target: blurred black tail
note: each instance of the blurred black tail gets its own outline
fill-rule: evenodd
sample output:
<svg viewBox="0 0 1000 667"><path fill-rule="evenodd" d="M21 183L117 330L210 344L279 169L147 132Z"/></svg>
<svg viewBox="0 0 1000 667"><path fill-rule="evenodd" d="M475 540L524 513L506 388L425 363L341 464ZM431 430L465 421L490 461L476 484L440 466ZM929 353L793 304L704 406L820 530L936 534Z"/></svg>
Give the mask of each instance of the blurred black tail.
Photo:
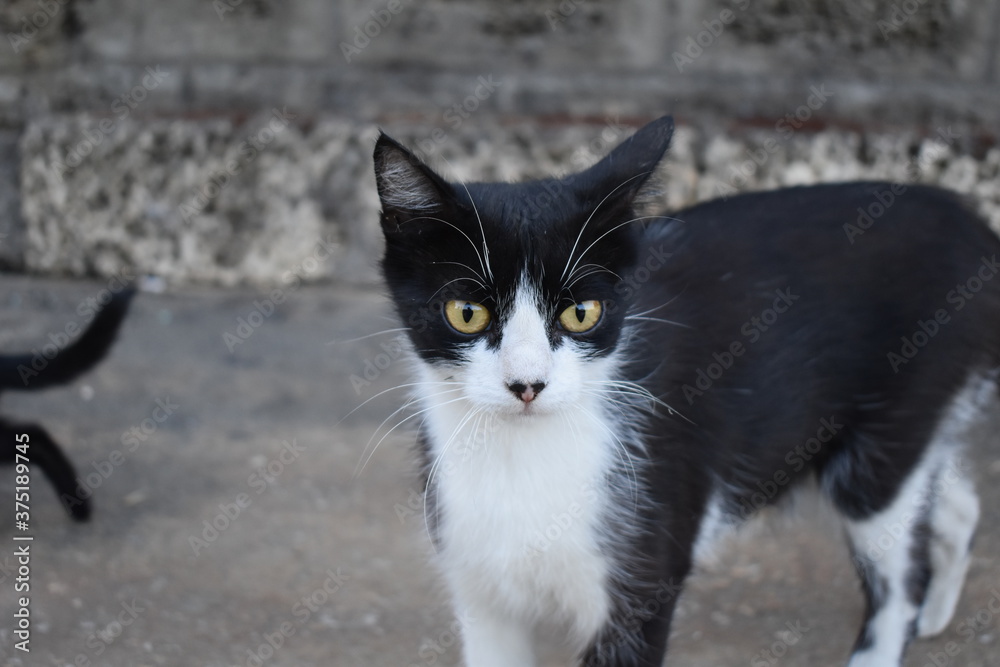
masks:
<svg viewBox="0 0 1000 667"><path fill-rule="evenodd" d="M104 357L114 341L117 331L127 312L136 290L129 288L113 295L110 302L99 311L88 328L69 345L58 352L54 358L48 358L35 354L24 354L0 356L0 389L40 389L69 382L92 367Z"/></svg>

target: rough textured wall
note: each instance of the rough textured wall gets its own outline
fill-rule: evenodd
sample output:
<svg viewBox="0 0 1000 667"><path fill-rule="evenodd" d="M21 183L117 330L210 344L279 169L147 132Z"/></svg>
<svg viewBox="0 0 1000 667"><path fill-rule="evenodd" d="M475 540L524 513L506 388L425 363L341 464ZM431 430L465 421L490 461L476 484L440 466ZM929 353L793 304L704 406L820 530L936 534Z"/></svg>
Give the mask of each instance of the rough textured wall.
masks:
<svg viewBox="0 0 1000 667"><path fill-rule="evenodd" d="M665 175L672 207L734 190L861 177L937 182L967 192L996 223L996 136L1000 121L1000 1L890 0L628 0L457 1L195 0L151 4L121 0L13 0L0 11L0 267L41 273L102 276L128 266L181 282L272 284L290 276L370 281L379 245L369 149L381 125L442 167L446 157L458 176L519 178L573 168L599 156L642 121L672 111L681 127Z"/></svg>

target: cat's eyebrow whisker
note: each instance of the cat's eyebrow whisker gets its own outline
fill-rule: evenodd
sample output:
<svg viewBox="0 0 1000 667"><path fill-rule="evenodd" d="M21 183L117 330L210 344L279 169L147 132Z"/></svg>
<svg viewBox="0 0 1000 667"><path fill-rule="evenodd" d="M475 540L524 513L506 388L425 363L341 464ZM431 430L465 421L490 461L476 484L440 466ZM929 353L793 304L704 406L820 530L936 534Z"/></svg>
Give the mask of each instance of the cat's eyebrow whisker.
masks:
<svg viewBox="0 0 1000 667"><path fill-rule="evenodd" d="M646 177L650 172L645 172L635 175L624 181L616 187L601 200L588 217L581 228L575 240L563 271L560 276L559 280L562 281L567 274L567 271L571 271L570 264L573 260L574 253L585 230L602 205L620 189L631 181L642 177Z"/></svg>
<svg viewBox="0 0 1000 667"><path fill-rule="evenodd" d="M327 342L326 345L332 345L340 343L346 344L349 343L353 343L389 333L408 331L412 327L398 327L396 328L392 328L369 334L356 338L344 340L343 341L335 340Z"/></svg>
<svg viewBox="0 0 1000 667"><path fill-rule="evenodd" d="M592 248L604 238L618 229L626 225L636 222L649 219L661 219L664 217L660 215L651 215L649 216L641 216L628 220L613 227L602 234L596 239L582 252L570 271L571 273L576 270L576 266L581 261Z"/></svg>
<svg viewBox="0 0 1000 667"><path fill-rule="evenodd" d="M476 253L484 273L488 275L492 281L493 277L489 267L487 255L484 261L484 257L480 252L478 245L462 230L454 224L443 219L431 216L424 216L417 218L413 218L410 222L418 220L430 220L440 222L451 227L464 236L472 246ZM484 251L485 249L485 236L484 238ZM480 226L482 230L481 221Z"/></svg>
<svg viewBox="0 0 1000 667"><path fill-rule="evenodd" d="M383 441L400 426L410 420L416 417L439 407L460 401L465 400L465 397L460 397L426 407L406 417L400 421L385 433L379 440L371 450L361 467L353 476L355 478L359 477ZM370 442L378 434L378 429L369 441ZM368 450L367 444L364 451Z"/></svg>
<svg viewBox="0 0 1000 667"><path fill-rule="evenodd" d="M483 224L475 202L469 190L464 181L459 181L459 183L465 191L473 208L475 214L479 225L483 242L483 256L485 260L485 267L484 271L489 277L492 283L494 280L489 260L489 251ZM440 158L454 171L454 167L445 157Z"/></svg>
<svg viewBox="0 0 1000 667"><path fill-rule="evenodd" d="M486 286L486 278L465 263L453 261L437 261L431 263L434 265L455 265L464 268L474 275L477 278L485 290Z"/></svg>
<svg viewBox="0 0 1000 667"><path fill-rule="evenodd" d="M591 275L605 272L609 273L621 282L622 278L616 273L605 267L594 264L585 264L577 270L581 272L580 275L576 276L576 271L570 275L571 282L568 283L567 288L571 287L579 281ZM590 271L584 271L582 270L588 267L597 267Z"/></svg>
<svg viewBox="0 0 1000 667"><path fill-rule="evenodd" d="M445 283L434 292L428 299L426 303L430 303L436 295L449 285L459 282L464 281L471 281L475 283L484 289L486 289L484 285L476 279L469 277L461 277L452 280Z"/></svg>

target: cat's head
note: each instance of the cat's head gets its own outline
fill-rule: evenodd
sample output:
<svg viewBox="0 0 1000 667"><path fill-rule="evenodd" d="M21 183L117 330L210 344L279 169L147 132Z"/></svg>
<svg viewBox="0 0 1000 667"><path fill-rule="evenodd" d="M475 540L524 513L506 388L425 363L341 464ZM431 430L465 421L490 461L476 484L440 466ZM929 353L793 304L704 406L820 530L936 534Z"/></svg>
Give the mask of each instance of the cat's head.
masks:
<svg viewBox="0 0 1000 667"><path fill-rule="evenodd" d="M638 224L634 210L635 198L667 150L673 130L672 118L664 117L642 128L593 167L572 176L519 183L449 183L397 142L382 133L375 147L374 161L386 247L382 268L390 293L416 352L436 381L458 383L462 396L476 407L493 413L519 415L553 412L578 402L590 383L607 376L606 368L621 339L630 290L622 289L621 278L632 270L636 260Z"/></svg>

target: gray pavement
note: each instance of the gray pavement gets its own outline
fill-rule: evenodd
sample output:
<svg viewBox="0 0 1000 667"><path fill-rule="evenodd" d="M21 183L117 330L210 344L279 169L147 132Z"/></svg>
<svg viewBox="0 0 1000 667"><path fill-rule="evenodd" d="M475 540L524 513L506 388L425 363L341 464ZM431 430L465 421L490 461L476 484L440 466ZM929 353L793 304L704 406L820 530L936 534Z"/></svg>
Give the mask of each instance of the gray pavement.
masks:
<svg viewBox="0 0 1000 667"><path fill-rule="evenodd" d="M268 317L250 315L256 308L267 313L266 292L188 288L172 294L139 294L112 354L98 369L71 385L43 392L6 393L0 407L5 416L40 422L61 442L94 493L94 517L88 525L71 524L46 481L36 473L32 481L31 654L14 651L13 471L0 468L0 658L4 665L223 666L242 665L380 667L460 664L451 614L432 567L420 510L412 511L411 433L406 423L386 438L358 477L353 474L373 433L405 399L398 390L375 398L342 420L362 402L406 380L404 363L394 357L393 333L353 340L395 326L380 291L324 285L291 290ZM862 612L861 595L836 527L830 518L803 511L772 522L729 544L717 563L695 575L682 599L668 666L844 665ZM1000 446L995 437L973 453L985 511L958 617L940 638L914 644L907 665L1000 665L999 620L990 608L1000 609ZM0 286L0 350L38 347L75 320L79 304L99 293L103 284L5 276ZM228 331L241 341L230 351L223 337Z"/></svg>

